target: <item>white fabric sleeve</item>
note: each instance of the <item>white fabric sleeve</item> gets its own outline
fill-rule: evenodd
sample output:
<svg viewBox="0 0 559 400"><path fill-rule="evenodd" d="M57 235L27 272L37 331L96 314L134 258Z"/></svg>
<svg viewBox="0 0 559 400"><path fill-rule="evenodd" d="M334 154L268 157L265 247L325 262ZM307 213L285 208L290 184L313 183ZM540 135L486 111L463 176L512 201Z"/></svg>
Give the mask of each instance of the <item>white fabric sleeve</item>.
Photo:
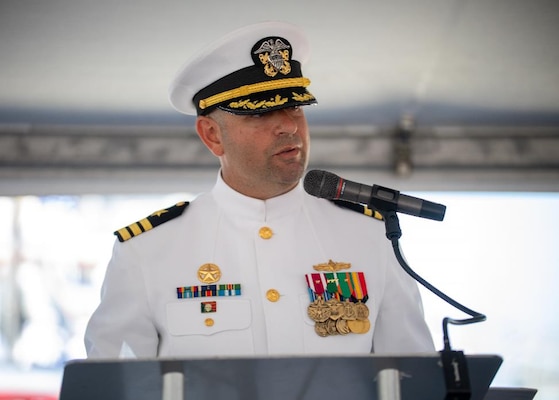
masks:
<svg viewBox="0 0 559 400"><path fill-rule="evenodd" d="M139 263L134 261L134 245L128 242L120 243L116 241L113 250L112 257L108 265L101 291L101 302L89 321L85 335L85 345L88 358L116 358L155 357L158 349L158 334L153 324L143 275Z"/></svg>

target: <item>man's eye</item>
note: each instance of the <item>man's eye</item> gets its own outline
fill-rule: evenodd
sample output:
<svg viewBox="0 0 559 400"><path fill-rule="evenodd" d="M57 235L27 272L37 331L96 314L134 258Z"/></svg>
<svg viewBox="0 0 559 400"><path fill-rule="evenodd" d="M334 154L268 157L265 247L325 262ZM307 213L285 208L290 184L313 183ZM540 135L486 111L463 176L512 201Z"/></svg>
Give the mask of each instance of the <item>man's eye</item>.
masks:
<svg viewBox="0 0 559 400"><path fill-rule="evenodd" d="M261 113L249 114L250 118L264 118L275 115L276 114L280 112L286 112L293 115L302 113L302 107L298 106L294 106L292 107L284 108L279 110L271 111Z"/></svg>
<svg viewBox="0 0 559 400"><path fill-rule="evenodd" d="M297 114L301 113L303 109L302 108L301 106L294 106L289 109L293 114Z"/></svg>

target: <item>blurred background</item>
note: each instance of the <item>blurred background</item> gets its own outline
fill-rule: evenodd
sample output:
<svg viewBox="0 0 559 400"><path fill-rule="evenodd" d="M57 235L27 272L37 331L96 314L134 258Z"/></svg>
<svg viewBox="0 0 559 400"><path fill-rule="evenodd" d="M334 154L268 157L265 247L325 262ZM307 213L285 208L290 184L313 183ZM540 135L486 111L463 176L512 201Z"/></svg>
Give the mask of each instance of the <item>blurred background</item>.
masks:
<svg viewBox="0 0 559 400"><path fill-rule="evenodd" d="M487 321L474 325L450 327L452 346L469 354L499 354L505 359L492 385L538 388L537 400L559 399L559 320L552 308L558 304L559 166L559 3L554 0L287 0L275 3L206 1L102 0L0 0L0 319L0 399L26 394L57 399L65 361L85 357L82 331L99 298L99 289L113 245L112 231L181 200L189 200L214 185L218 164L195 136L192 117L178 114L167 101L167 88L178 68L205 44L240 26L265 20L285 20L304 27L313 53L303 70L320 105L306 108L312 139L310 168L327 169L345 178L370 185L379 184L448 206L444 221L437 222L401 215L402 245L411 268L448 295L488 317ZM439 350L442 346L442 317L465 317L426 290L422 290L427 319Z"/></svg>

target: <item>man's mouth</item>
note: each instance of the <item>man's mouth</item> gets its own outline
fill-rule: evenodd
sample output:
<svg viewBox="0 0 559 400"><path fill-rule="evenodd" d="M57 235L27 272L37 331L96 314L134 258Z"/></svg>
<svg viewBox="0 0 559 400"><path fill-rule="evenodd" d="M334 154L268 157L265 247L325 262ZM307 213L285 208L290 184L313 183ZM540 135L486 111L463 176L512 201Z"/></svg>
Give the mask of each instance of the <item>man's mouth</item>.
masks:
<svg viewBox="0 0 559 400"><path fill-rule="evenodd" d="M299 147L295 146L291 146L283 148L281 150L276 153L276 155L293 155L299 153L300 150Z"/></svg>

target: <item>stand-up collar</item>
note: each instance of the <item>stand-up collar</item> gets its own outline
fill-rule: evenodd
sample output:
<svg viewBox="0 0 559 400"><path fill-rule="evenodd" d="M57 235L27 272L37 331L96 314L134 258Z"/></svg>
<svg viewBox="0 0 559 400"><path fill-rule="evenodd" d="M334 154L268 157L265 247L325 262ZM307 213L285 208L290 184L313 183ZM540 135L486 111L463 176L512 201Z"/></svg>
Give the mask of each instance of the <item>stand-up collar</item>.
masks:
<svg viewBox="0 0 559 400"><path fill-rule="evenodd" d="M304 192L301 182L291 191L279 196L266 200L255 199L244 195L236 191L226 184L219 173L216 184L212 190L212 194L216 202L224 212L233 214L243 218L264 221L285 216L293 213L302 207Z"/></svg>

